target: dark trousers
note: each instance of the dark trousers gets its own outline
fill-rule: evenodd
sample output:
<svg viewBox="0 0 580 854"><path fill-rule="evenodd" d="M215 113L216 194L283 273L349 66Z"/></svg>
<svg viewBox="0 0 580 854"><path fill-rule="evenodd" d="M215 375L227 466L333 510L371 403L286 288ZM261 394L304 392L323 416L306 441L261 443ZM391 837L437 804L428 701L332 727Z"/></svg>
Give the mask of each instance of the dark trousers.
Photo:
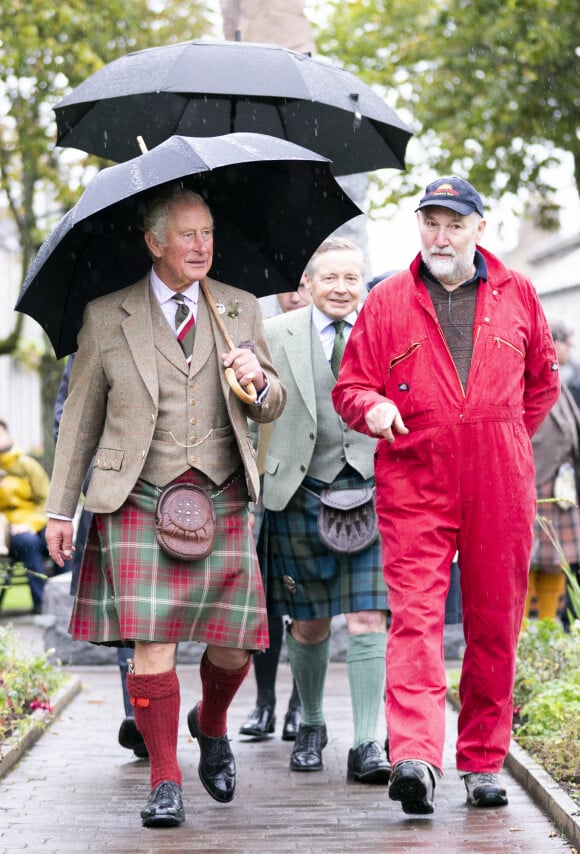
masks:
<svg viewBox="0 0 580 854"><path fill-rule="evenodd" d="M29 531L17 534L10 534L10 555L13 561L22 563L28 570L27 577L32 596L34 609L40 611L44 587L46 583L46 573L45 560L48 556L45 535L45 528L38 532Z"/></svg>

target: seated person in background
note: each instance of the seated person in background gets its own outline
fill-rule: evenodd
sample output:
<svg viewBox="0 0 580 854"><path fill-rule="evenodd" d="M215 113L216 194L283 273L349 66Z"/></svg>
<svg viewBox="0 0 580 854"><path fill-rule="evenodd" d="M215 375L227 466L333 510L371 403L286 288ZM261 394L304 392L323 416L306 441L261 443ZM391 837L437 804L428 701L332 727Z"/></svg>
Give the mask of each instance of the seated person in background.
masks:
<svg viewBox="0 0 580 854"><path fill-rule="evenodd" d="M40 464L15 444L5 421L0 421L0 512L9 523L9 552L12 560L21 562L28 570L27 577L32 596L34 613L40 613L44 586L46 582L45 560L48 555L45 538L45 529L48 521L44 511L49 484L49 477Z"/></svg>
<svg viewBox="0 0 580 854"><path fill-rule="evenodd" d="M8 556L9 552L10 534L10 526L6 517L2 514L0 514L0 556ZM5 474L0 470L0 479Z"/></svg>

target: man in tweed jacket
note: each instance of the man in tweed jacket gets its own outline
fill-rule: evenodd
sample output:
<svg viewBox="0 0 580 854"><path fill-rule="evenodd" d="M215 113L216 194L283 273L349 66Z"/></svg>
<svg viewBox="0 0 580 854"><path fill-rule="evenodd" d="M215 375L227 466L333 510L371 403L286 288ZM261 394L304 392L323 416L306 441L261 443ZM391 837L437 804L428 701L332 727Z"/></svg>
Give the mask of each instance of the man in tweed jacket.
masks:
<svg viewBox="0 0 580 854"><path fill-rule="evenodd" d="M288 391L288 402L282 417L275 422L265 461L263 501L266 510L258 547L261 566L267 578L269 613L292 616L293 621L287 636L288 655L302 702L302 720L289 763L292 770L309 772L322 770L322 752L328 740L322 705L329 655L331 617L345 613L349 633L347 665L353 710L354 737L347 764L347 779L353 782L387 784L391 768L376 734L384 711L387 591L382 576L380 546L377 540L358 554L337 554L323 544L316 529L321 490L373 486L373 457L376 441L348 429L332 407L331 392L335 382L332 357L338 335L348 336L356 318L364 281L364 259L359 248L346 239L333 237L321 244L306 268L306 282L312 293L313 305L267 320L264 327L274 363Z"/></svg>
<svg viewBox="0 0 580 854"><path fill-rule="evenodd" d="M153 262L151 274L129 287L93 301L87 306L59 434L53 477L47 504L49 519L47 538L51 555L59 565L72 554L73 518L86 472L94 456L94 469L84 506L94 514L69 630L74 638L112 645L135 644L134 669L127 681L139 730L143 735L151 761L151 793L141 815L144 826L174 826L184 821L180 769L176 754L180 691L175 665L175 648L178 641L195 640L208 644L200 665L202 701L189 712L188 725L200 748L199 776L210 795L220 802L231 801L235 787L235 766L227 738L227 710L249 667L249 650L266 648L268 643L264 595L248 520L248 499L257 500L259 481L246 419L268 423L282 412L286 394L271 363L263 333L260 307L251 294L205 278L213 258L213 220L202 198L176 185L152 198L145 216L145 240ZM215 550L205 559L191 563L175 560L161 550L154 536L154 508L163 487L176 482L198 485L213 497L217 518ZM181 294L194 317L195 342L188 358L175 334L176 294ZM250 346L227 349L199 285L205 280L233 341ZM259 396L255 404L243 404L232 392L224 376L223 367L231 367L242 386L253 383Z"/></svg>

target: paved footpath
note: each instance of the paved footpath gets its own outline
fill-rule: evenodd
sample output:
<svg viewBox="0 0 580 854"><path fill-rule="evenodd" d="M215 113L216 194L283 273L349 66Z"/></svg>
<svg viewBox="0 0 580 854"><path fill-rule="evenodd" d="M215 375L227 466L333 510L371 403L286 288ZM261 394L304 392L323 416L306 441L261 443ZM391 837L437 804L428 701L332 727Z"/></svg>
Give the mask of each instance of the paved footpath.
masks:
<svg viewBox="0 0 580 854"><path fill-rule="evenodd" d="M532 854L573 851L515 780L504 770L501 778L508 788L509 806L498 809L481 810L466 806L464 790L453 769L456 715L449 707L444 777L437 790L434 817L405 817L398 804L387 799L386 788L345 783L346 762L352 731L346 664L332 663L326 687L325 710L329 734L322 773L300 774L290 772L288 762L291 745L280 740L280 728L268 742L252 742L237 734L239 727L254 704L255 682L250 675L231 706L229 731L237 761L238 781L235 801L223 806L208 797L197 776L198 747L187 731L186 713L201 693L197 666L178 666L183 698L178 753L184 776L185 824L173 829L143 829L138 815L149 791L148 765L119 746L116 739L123 712L119 675L117 667L65 668L82 680L83 689L0 784L0 852L59 854L90 851L123 854L165 854L172 852L217 852L243 854L354 852L444 852L448 854L481 854L521 852ZM285 709L291 682L288 665L281 664L278 683L280 717Z"/></svg>

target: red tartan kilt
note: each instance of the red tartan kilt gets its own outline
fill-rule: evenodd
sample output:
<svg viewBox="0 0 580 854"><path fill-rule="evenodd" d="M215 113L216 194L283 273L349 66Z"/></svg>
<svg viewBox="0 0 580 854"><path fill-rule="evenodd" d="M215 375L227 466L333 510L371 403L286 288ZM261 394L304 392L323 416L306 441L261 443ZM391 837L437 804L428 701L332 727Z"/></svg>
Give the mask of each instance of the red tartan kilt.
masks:
<svg viewBox="0 0 580 854"><path fill-rule="evenodd" d="M89 534L69 629L73 639L116 645L135 640L164 643L195 641L225 647L263 650L268 647L267 617L261 576L249 524L248 495L242 475L213 499L217 515L215 548L209 557L201 561L181 562L165 554L156 541L154 529L155 506L161 489L139 480L123 506L113 514L95 514ZM199 472L191 470L174 481L195 483L213 493L219 492L219 488Z"/></svg>
<svg viewBox="0 0 580 854"><path fill-rule="evenodd" d="M543 503L539 501L536 514L543 517L550 523L557 538L569 563L580 563L580 510L573 506L565 510L561 509L556 503ZM541 528L537 521L534 521L534 541L531 560L531 568L546 570L555 566L559 567L561 558L547 535ZM544 499L551 498L553 494L553 484L549 482L539 487L537 493L538 499Z"/></svg>

